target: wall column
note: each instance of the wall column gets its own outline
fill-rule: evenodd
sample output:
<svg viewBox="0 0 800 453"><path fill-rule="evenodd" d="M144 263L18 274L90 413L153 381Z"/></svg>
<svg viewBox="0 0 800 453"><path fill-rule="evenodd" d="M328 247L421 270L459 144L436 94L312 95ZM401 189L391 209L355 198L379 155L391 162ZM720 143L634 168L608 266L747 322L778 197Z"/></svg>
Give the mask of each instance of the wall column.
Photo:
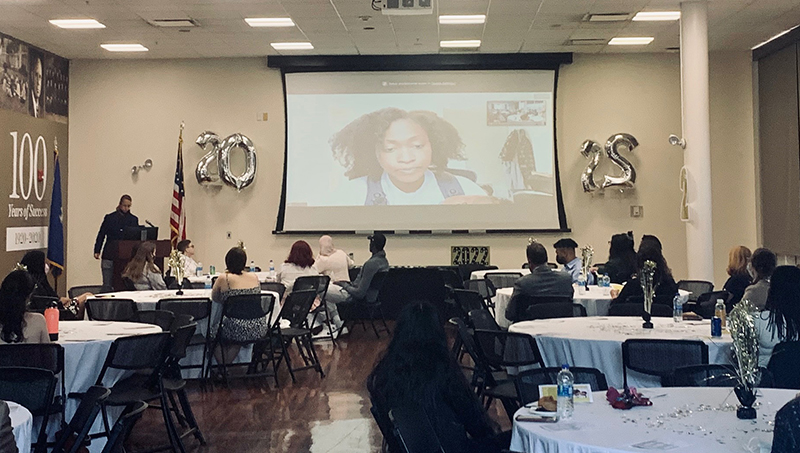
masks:
<svg viewBox="0 0 800 453"><path fill-rule="evenodd" d="M684 152L684 164L688 174L688 191L689 221L685 223L686 227L688 270L688 278L714 282L712 217L711 166L710 143L709 94L708 26L707 21L708 8L706 0L681 2L681 42L680 46L681 66L683 135L686 141L686 148Z"/></svg>

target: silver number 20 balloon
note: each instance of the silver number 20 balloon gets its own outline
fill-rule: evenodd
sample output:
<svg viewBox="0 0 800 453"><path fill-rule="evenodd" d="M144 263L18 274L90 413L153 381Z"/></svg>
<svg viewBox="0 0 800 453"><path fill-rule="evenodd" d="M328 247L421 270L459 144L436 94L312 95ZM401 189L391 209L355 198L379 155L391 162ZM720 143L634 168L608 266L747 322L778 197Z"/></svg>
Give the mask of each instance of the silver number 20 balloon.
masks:
<svg viewBox="0 0 800 453"><path fill-rule="evenodd" d="M257 169L257 160L255 147L248 137L239 133L233 134L222 140L213 132L207 131L200 134L195 143L205 151L210 144L210 149L200 160L194 172L199 185L216 185L219 180L234 187L239 191L249 186L254 181ZM237 176L232 173L230 166L230 154L237 146L245 152L246 165L243 174ZM216 167L217 173L213 172L210 168ZM216 165L211 164L216 160Z"/></svg>
<svg viewBox="0 0 800 453"><path fill-rule="evenodd" d="M632 152L638 145L638 141L632 135L625 133L619 133L611 136L605 143L605 152L609 159L622 170L622 176L614 176L604 175L604 180L601 186L598 186L594 180L594 173L599 161L602 150L599 144L591 140L586 140L581 146L581 154L591 160L582 173L581 180L584 192L591 192L609 187L630 188L634 187L636 179L636 173L632 164L619 153L619 148L623 147Z"/></svg>

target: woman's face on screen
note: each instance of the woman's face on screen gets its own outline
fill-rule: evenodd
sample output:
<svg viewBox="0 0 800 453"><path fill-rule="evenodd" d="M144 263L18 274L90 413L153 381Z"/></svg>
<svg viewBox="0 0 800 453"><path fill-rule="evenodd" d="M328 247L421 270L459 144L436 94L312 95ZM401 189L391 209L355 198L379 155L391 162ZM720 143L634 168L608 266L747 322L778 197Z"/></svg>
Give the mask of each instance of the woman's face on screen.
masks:
<svg viewBox="0 0 800 453"><path fill-rule="evenodd" d="M377 158L380 165L398 188L406 192L417 191L424 181L424 172L431 166L432 156L432 148L426 131L417 123L408 119L400 119L391 123L384 136L382 146L377 151Z"/></svg>

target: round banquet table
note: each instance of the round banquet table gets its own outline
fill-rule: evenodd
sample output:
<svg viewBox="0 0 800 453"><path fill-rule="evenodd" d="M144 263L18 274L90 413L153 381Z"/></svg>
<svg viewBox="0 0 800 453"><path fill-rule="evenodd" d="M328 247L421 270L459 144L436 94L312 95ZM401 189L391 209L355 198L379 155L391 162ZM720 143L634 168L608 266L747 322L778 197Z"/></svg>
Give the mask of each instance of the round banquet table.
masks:
<svg viewBox="0 0 800 453"><path fill-rule="evenodd" d="M106 293L93 296L92 298L105 299L113 298L130 299L137 303L137 309L142 310L155 310L158 301L162 299L185 298L211 298L211 289L184 289L182 295L177 295L177 290L158 290L136 291L125 291Z"/></svg>
<svg viewBox="0 0 800 453"><path fill-rule="evenodd" d="M709 364L727 364L732 350L732 342L729 332L724 332L722 337L714 338L710 337L710 321L684 321L676 323L670 318L652 317L653 329L642 329L643 320L639 317L578 317L535 320L512 324L508 331L530 334L534 337L547 367L556 367L566 363L572 366L597 368L605 374L609 386L621 388L623 384L622 357L621 343L631 338L662 339L700 340L707 344L709 349ZM628 370L628 385L636 387L657 387L661 385L660 378Z"/></svg>
<svg viewBox="0 0 800 453"><path fill-rule="evenodd" d="M18 404L7 400L12 428L17 447L20 453L26 453L31 451L32 438L33 434L33 417L29 410Z"/></svg>
<svg viewBox="0 0 800 453"><path fill-rule="evenodd" d="M573 418L552 423L545 423L514 421L510 449L514 451L544 453L593 453L685 451L694 451L706 453L739 452L769 452L771 448L773 424L776 412L796 395L794 390L776 389L758 389L757 418L753 420L741 420L736 417L735 409L738 402L730 387L697 387L693 388L651 388L642 393L653 402L652 406L635 407L629 410L614 409L606 400L604 391L593 392L593 403L576 403ZM528 413L528 408L521 408L514 416Z"/></svg>
<svg viewBox="0 0 800 453"><path fill-rule="evenodd" d="M214 274L216 275L204 274L200 276L195 275L191 275L184 277L192 283L204 283L208 277L214 278L222 274L218 273ZM270 272L253 272L258 278L260 282L269 282L276 281L276 279L270 276Z"/></svg>
<svg viewBox="0 0 800 453"><path fill-rule="evenodd" d="M584 289L579 289L577 285L573 285L575 290L573 297L573 302L578 303L585 307L587 312L587 316L607 316L612 298L610 294L611 287L601 287L594 285L589 285L588 290ZM495 318L499 326L507 327L512 324L505 316L506 309L513 293L513 288L510 287L497 289L495 297L492 299L495 304ZM678 290L684 304L688 301L689 291Z"/></svg>

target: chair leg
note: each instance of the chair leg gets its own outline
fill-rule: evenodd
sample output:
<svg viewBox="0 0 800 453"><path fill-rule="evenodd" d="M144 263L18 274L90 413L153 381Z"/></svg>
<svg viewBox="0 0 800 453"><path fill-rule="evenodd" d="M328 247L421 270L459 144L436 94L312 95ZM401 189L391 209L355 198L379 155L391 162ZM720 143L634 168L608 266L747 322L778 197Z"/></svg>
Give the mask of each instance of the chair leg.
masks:
<svg viewBox="0 0 800 453"><path fill-rule="evenodd" d="M165 391L162 386L160 400L162 413L170 444L172 447L173 451L177 451L180 453L185 453L185 448L181 439L177 432L177 428L175 426L171 416L169 402Z"/></svg>
<svg viewBox="0 0 800 453"><path fill-rule="evenodd" d="M321 364L319 360L314 347L313 340L309 334L305 339L305 341L313 362L315 370L320 373L320 375L323 379L325 375L322 369Z"/></svg>
<svg viewBox="0 0 800 453"><path fill-rule="evenodd" d="M296 383L296 379L293 368L292 369L291 361L285 342L281 336L280 340L282 351L282 355L286 363L293 383Z"/></svg>
<svg viewBox="0 0 800 453"><path fill-rule="evenodd" d="M391 332L386 322L385 317L382 310L382 304L378 306L378 313L379 311L381 321L388 335L391 335Z"/></svg>
<svg viewBox="0 0 800 453"><path fill-rule="evenodd" d="M187 422L190 429L195 437L200 443L202 445L206 445L206 442L197 423L188 400L188 397L184 389L180 389L177 393L178 398L183 415Z"/></svg>

